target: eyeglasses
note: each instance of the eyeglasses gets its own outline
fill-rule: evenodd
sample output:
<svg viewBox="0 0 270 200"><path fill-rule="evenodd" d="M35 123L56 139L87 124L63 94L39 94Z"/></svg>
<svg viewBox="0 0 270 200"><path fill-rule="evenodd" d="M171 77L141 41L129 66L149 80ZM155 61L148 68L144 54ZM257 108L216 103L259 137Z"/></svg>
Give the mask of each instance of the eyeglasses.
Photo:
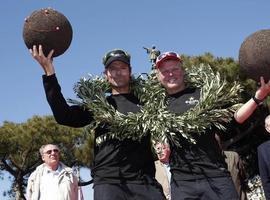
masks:
<svg viewBox="0 0 270 200"><path fill-rule="evenodd" d="M59 153L59 150L57 149L51 149L53 150L48 150L44 153L49 155L52 154L52 152L57 153Z"/></svg>
<svg viewBox="0 0 270 200"><path fill-rule="evenodd" d="M113 50L107 53L103 58L103 64L105 65L109 59L109 58L114 57L126 57L129 61L130 59L130 55L126 52L120 49L116 49L114 50Z"/></svg>
<svg viewBox="0 0 270 200"><path fill-rule="evenodd" d="M174 52L165 52L161 54L157 57L156 63L160 62L160 61L166 57L175 58L181 60L180 56L178 54Z"/></svg>

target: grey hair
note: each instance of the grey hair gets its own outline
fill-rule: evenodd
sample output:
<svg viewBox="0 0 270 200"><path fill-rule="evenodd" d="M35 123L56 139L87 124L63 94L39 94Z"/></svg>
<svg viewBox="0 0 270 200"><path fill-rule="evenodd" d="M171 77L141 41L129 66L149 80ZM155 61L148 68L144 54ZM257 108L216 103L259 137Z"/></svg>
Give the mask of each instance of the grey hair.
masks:
<svg viewBox="0 0 270 200"><path fill-rule="evenodd" d="M152 143L154 146L159 143L163 145L167 145L170 149L170 145L167 139L166 139L163 141L152 140Z"/></svg>

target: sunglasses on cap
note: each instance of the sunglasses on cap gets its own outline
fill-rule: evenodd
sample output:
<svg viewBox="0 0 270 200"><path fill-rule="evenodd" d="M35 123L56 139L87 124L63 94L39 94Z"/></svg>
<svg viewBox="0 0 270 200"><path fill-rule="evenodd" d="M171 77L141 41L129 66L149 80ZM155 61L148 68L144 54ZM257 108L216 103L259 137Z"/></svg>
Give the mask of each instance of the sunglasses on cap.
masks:
<svg viewBox="0 0 270 200"><path fill-rule="evenodd" d="M57 149L51 149L53 150L48 150L44 153L49 155L52 154L52 152L57 153L59 153L59 150Z"/></svg>
<svg viewBox="0 0 270 200"><path fill-rule="evenodd" d="M119 49L115 49L111 51L108 52L108 54L107 52L103 58L103 63L106 67L108 65L107 63L110 58L115 57L120 57L125 58L129 63L130 59L130 55L126 52L123 50Z"/></svg>
<svg viewBox="0 0 270 200"><path fill-rule="evenodd" d="M161 63L162 62L168 59L172 59L180 61L182 61L181 57L175 52L166 52L162 53L157 57L156 62L156 66L158 69Z"/></svg>

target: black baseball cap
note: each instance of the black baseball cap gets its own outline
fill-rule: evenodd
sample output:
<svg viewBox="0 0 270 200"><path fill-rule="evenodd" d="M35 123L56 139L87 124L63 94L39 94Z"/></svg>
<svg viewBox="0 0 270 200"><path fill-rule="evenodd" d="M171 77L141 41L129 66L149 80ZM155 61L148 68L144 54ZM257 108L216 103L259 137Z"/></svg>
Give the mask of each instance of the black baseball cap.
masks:
<svg viewBox="0 0 270 200"><path fill-rule="evenodd" d="M103 63L106 69L113 61L121 61L129 65L130 67L130 55L125 51L121 49L115 49L113 50L112 50L106 53L104 57L103 58Z"/></svg>

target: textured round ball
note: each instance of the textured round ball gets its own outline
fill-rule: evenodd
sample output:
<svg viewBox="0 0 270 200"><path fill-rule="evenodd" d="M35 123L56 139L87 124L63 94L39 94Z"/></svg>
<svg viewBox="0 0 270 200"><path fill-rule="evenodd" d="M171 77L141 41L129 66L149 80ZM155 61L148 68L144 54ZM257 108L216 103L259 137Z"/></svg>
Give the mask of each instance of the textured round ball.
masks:
<svg viewBox="0 0 270 200"><path fill-rule="evenodd" d="M261 30L254 33L247 37L241 45L239 52L239 59L240 69L247 77L259 82L261 76L263 76L266 82L270 79L270 30L266 29L267 30Z"/></svg>
<svg viewBox="0 0 270 200"><path fill-rule="evenodd" d="M53 58L62 54L67 50L71 43L72 37L72 28L70 23L64 15L57 11L51 8L47 8L35 11L27 18L25 20L23 31L23 38L26 45L28 49L32 49L33 45L42 45L44 54L47 56L50 51L54 49Z"/></svg>

